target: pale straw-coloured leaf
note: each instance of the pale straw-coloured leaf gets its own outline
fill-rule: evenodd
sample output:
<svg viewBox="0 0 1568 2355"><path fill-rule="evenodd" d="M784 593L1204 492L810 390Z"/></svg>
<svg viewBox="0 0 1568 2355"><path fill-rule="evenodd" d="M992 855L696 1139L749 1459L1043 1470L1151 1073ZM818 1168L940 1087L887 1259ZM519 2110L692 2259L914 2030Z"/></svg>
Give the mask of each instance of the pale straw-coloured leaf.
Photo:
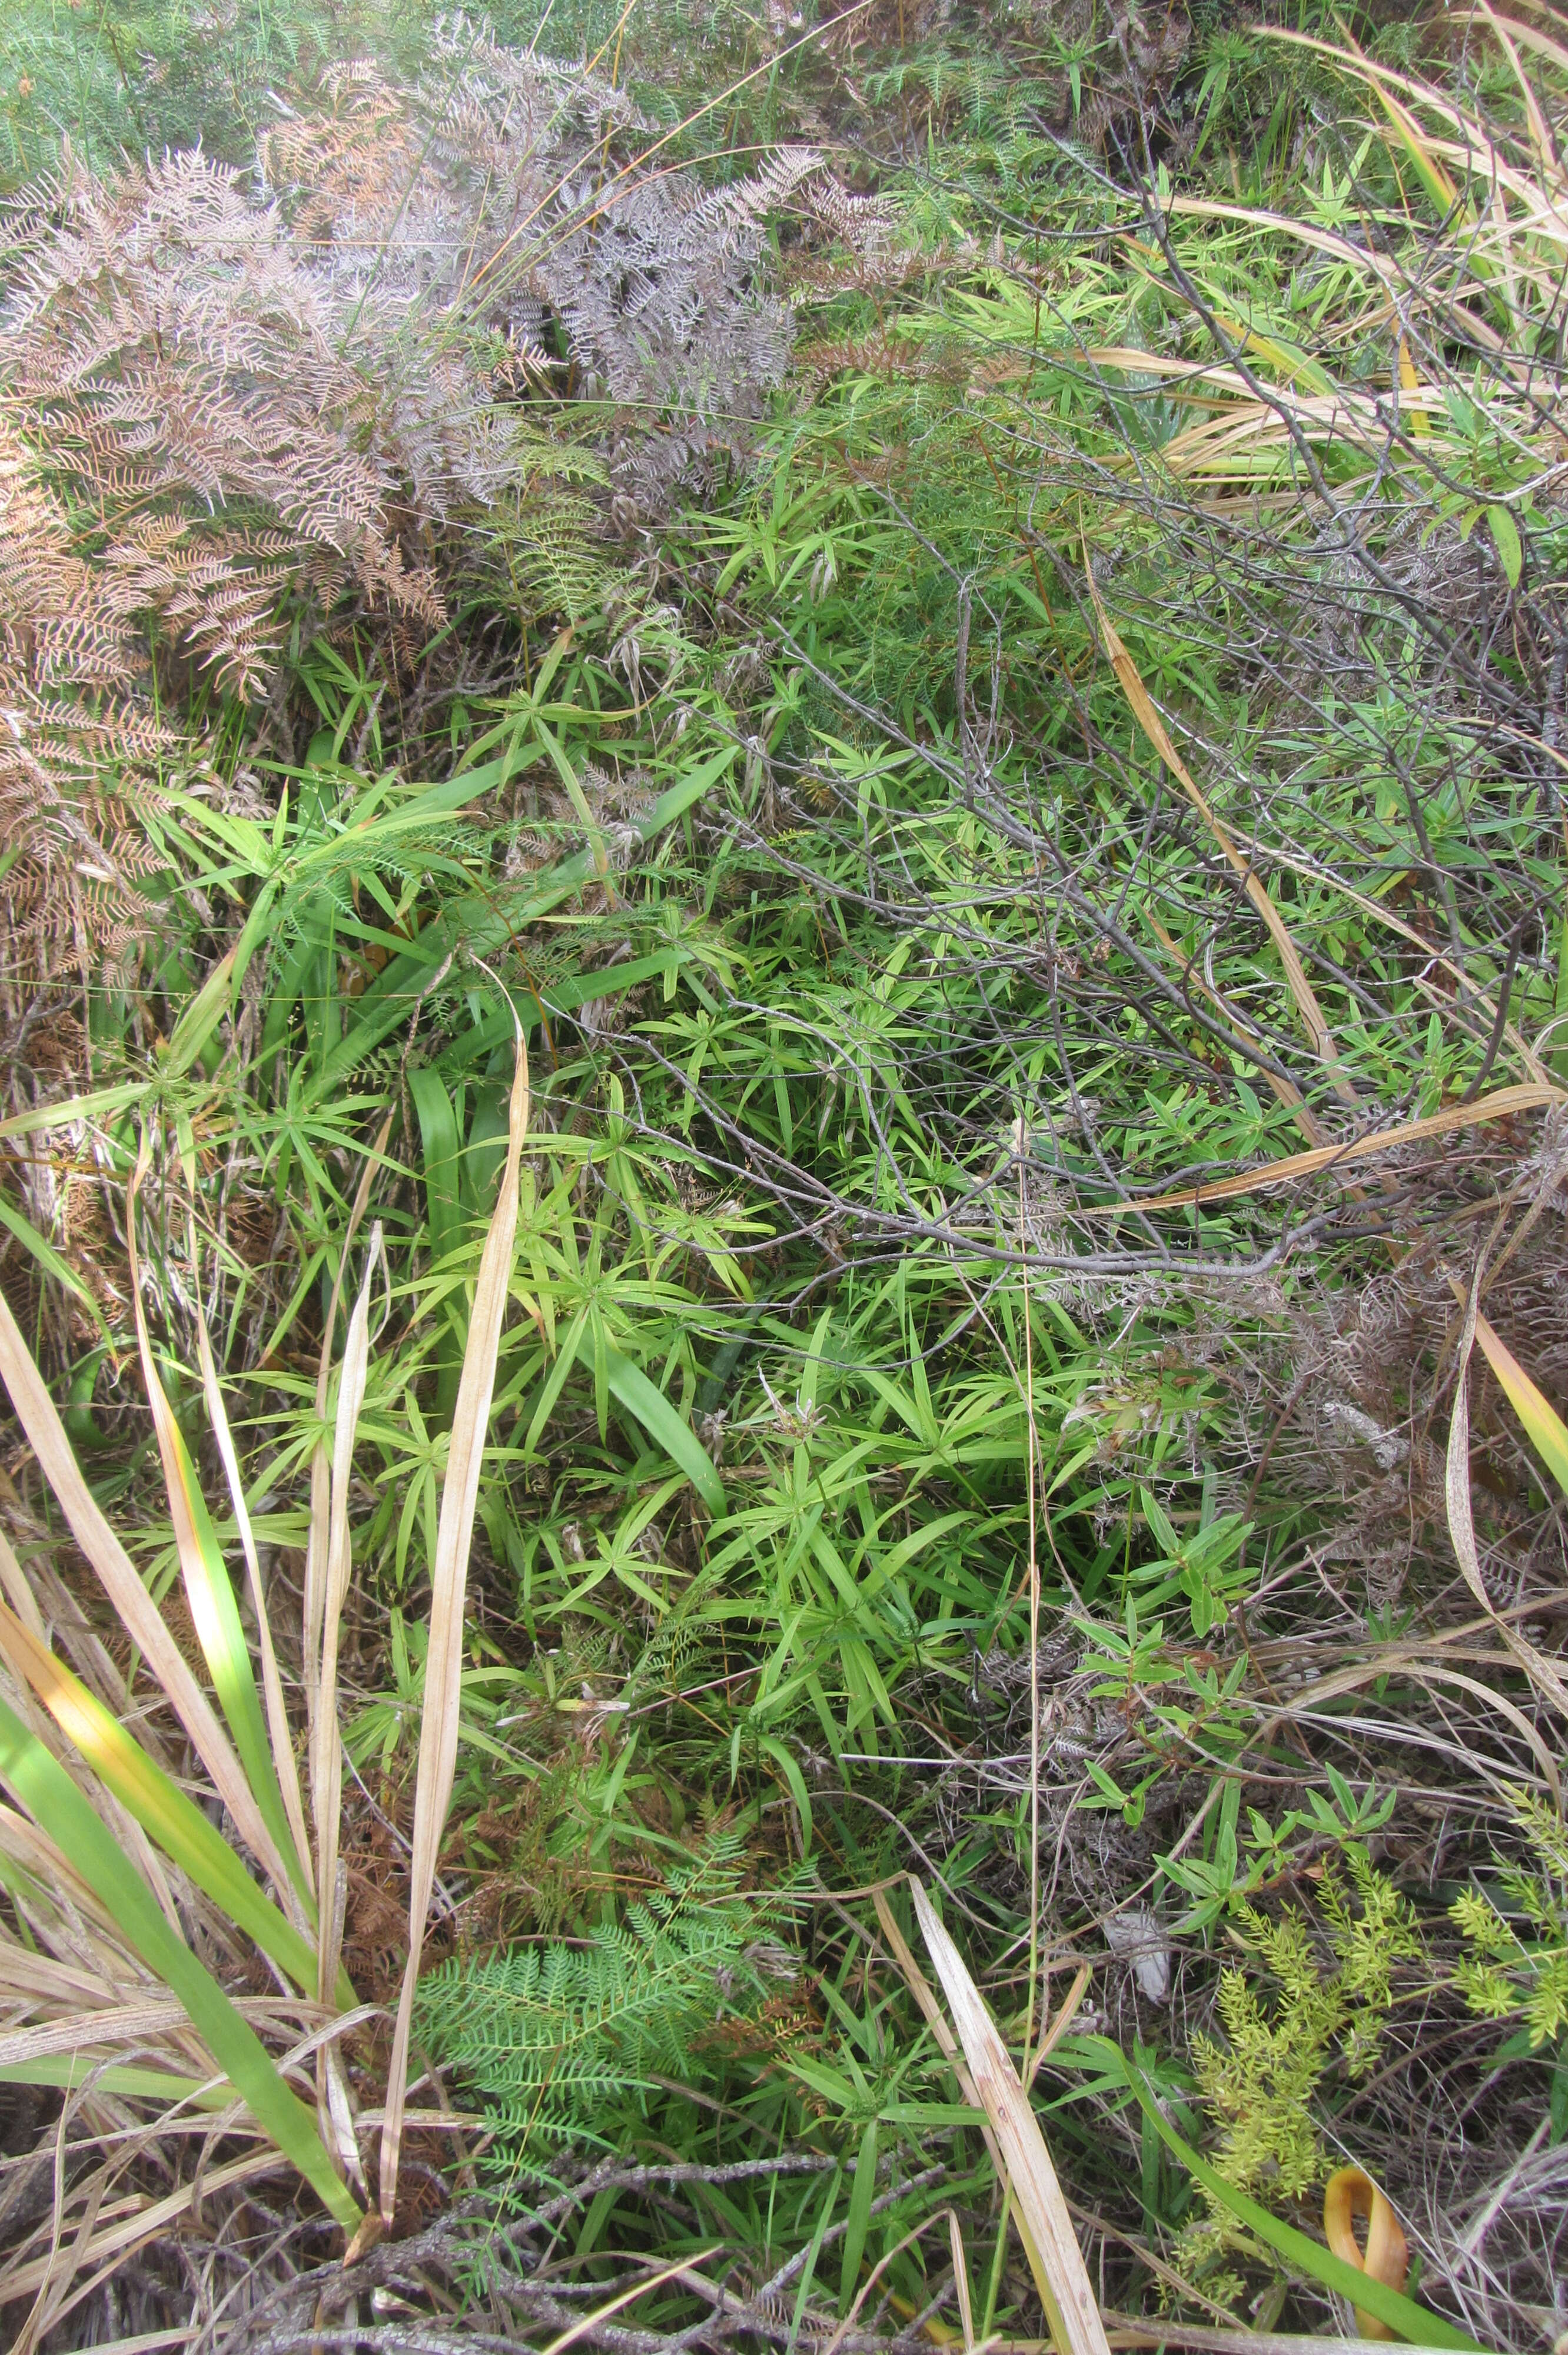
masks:
<svg viewBox="0 0 1568 2355"><path fill-rule="evenodd" d="M408 1950L396 2024L381 2147L380 2205L383 2225L389 2225L395 2207L414 1998L440 1843L450 1798L458 1744L467 1567L497 1358L509 1287L518 1214L520 1157L528 1118L529 1085L526 1048L518 1025L505 1163L480 1264L441 1497L431 1593L412 1839Z"/></svg>
<svg viewBox="0 0 1568 2355"><path fill-rule="evenodd" d="M959 2302L965 2355L975 2355L975 2339L972 2300L963 2241L956 2212L950 2210L948 2214L950 2251L954 2275L955 2290Z"/></svg>
<svg viewBox="0 0 1568 2355"><path fill-rule="evenodd" d="M313 1735L318 1710L320 1659L331 1515L331 1469L328 1451L323 1438L312 1450L311 1493L303 1589L302 1657L308 1725ZM392 1114L387 1114L361 1175L335 1270L318 1363L315 1401L317 1424L324 1428L333 1352L344 1273L355 1239L368 1204L370 1189L390 1132Z"/></svg>
<svg viewBox="0 0 1568 2355"><path fill-rule="evenodd" d="M1477 1331L1481 1269L1478 1263L1468 1292L1457 1357L1457 1375L1446 1462L1446 1498L1450 1536L1460 1569L1471 1592L1537 1690L1568 1719L1568 1685L1557 1666L1497 1613L1486 1590L1475 1533L1471 1502L1469 1456L1469 1368Z"/></svg>
<svg viewBox="0 0 1568 2355"><path fill-rule="evenodd" d="M1297 1006L1319 1059L1330 1067L1337 1094L1353 1103L1354 1092L1339 1067L1336 1047L1289 932L1255 870L1236 847L1182 762L1131 657L1110 620L1090 566L1086 560L1086 577L1105 646L1129 707L1160 758L1208 826L1224 858L1239 877L1277 948Z"/></svg>
<svg viewBox="0 0 1568 2355"><path fill-rule="evenodd" d="M170 2030L188 2026L184 2008L172 1993L160 1992L137 2000L97 2004L52 2019L0 2033L0 2073L10 2072L46 2057L69 2054L94 2047L143 2045ZM280 2008L272 1998L238 2000L235 2008L243 2016L270 2020Z"/></svg>
<svg viewBox="0 0 1568 2355"><path fill-rule="evenodd" d="M78 2273L120 2260L137 2248L164 2235L200 2198L217 2199L226 2189L275 2172L281 2161L272 2150L249 2153L225 2165L196 2172L191 2181L160 2200L138 2205L129 2216L119 2218L90 2235L73 2254ZM16 2268L5 2277L8 2299L33 2294L47 2282L57 2259L49 2254ZM57 2316L69 2310L67 2306L58 2310Z"/></svg>
<svg viewBox="0 0 1568 2355"><path fill-rule="evenodd" d="M1338 1144L1328 1145L1281 1158L1255 1170L1151 1197L1136 1197L1126 1202L1093 1205L1074 1213L1080 1218L1123 1217L1130 1207L1140 1211L1208 1205L1239 1198L1263 1188L1365 1159L1414 1143L1568 1101L1568 1092L1550 1084L1523 1083L1492 1092L1470 1103L1454 1103L1438 1113Z"/></svg>
<svg viewBox="0 0 1568 2355"><path fill-rule="evenodd" d="M337 1879L343 1748L337 1720L337 1662L342 1614L353 1563L348 1508L355 1444L368 1378L370 1299L382 1246L380 1224L374 1226L361 1285L351 1315L340 1380L334 1430L318 1704L311 1742L312 1803L316 1832L316 1887L322 1897L319 1939L319 1998L326 2002L336 1977L331 1925Z"/></svg>
<svg viewBox="0 0 1568 2355"><path fill-rule="evenodd" d="M1044 2277L1037 2284L1059 2355L1109 2355L1105 2329L1068 2211L1033 2107L987 2009L954 1943L938 1917L919 1881L910 1879L917 1923L949 2007L978 2097L1001 2150L1016 2210L1041 2260Z"/></svg>
<svg viewBox="0 0 1568 2355"><path fill-rule="evenodd" d="M20 1565L4 1529L0 1527L0 1586L10 1607L24 1626L38 1644L46 1645L48 1640L44 1622L31 1585Z"/></svg>

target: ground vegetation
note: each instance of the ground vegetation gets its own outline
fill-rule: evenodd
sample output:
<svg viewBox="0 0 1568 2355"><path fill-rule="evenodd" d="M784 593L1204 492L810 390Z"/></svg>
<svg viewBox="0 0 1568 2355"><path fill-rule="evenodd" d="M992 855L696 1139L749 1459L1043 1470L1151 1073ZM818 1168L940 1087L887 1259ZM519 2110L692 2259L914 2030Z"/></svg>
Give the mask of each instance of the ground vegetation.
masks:
<svg viewBox="0 0 1568 2355"><path fill-rule="evenodd" d="M1380 2334L1526 2355L1568 2331L1568 1849L1563 1829L1568 1151L1567 31L1546 6L1330 9L1313 0L865 0L842 9L510 0L483 21L418 6L17 1L0 33L0 2302L17 2348L711 2350L1253 2345Z"/></svg>

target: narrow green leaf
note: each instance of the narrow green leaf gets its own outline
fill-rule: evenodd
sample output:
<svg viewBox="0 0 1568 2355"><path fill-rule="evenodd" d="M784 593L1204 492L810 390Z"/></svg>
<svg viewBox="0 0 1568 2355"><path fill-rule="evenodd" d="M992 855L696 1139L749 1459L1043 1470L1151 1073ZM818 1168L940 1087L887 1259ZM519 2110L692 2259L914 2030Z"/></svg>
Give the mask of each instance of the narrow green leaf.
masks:
<svg viewBox="0 0 1568 2355"><path fill-rule="evenodd" d="M1568 1493L1568 1428L1485 1317L1478 1315L1476 1325L1477 1340L1531 1440L1564 1490Z"/></svg>
<svg viewBox="0 0 1568 2355"><path fill-rule="evenodd" d="M607 1343L605 1347L605 1371L609 1390L658 1446L683 1472L716 1516L727 1512L727 1501L720 1476L698 1438L666 1398L638 1368ZM579 1343L579 1358L587 1355Z"/></svg>
<svg viewBox="0 0 1568 2355"><path fill-rule="evenodd" d="M1487 510L1488 522L1510 589L1518 588L1521 577L1523 558L1520 533L1512 514L1506 506L1492 505Z"/></svg>
<svg viewBox="0 0 1568 2355"><path fill-rule="evenodd" d="M86 2053L44 2057L30 2062L0 2064L0 2083L73 2090L90 2082L101 2092L170 2104L187 2103L204 2110L221 2111L233 2105L233 2090L226 2083L208 2085L202 2081L134 2065L103 2062Z"/></svg>
<svg viewBox="0 0 1568 2355"><path fill-rule="evenodd" d="M866 2124L862 2137L850 2198L841 2278L841 2313L847 2313L854 2296L865 2245L874 2183L878 2137L878 2121L874 2116Z"/></svg>
<svg viewBox="0 0 1568 2355"><path fill-rule="evenodd" d="M170 1414L166 1427L176 1473L196 1540L197 1559L181 1558L193 1618L220 1704L253 1796L303 1904L313 1914L310 1891L289 1828L253 1669L226 1563L182 1434Z"/></svg>
<svg viewBox="0 0 1568 2355"><path fill-rule="evenodd" d="M794 2355L821 2245L836 2203L841 2178L841 2169L836 2164L831 2174L800 2275L785 2355Z"/></svg>
<svg viewBox="0 0 1568 2355"><path fill-rule="evenodd" d="M72 1268L29 1220L0 1194L0 1221L49 1276L61 1284L87 1311L106 1344L111 1340L98 1303Z"/></svg>
<svg viewBox="0 0 1568 2355"><path fill-rule="evenodd" d="M497 908L493 893L475 894L425 927L410 952L395 959L354 1004L350 1028L328 1056L313 1093L328 1096L340 1088L346 1074L408 1017L409 1009L443 958L460 944L482 956L493 954L515 938L519 929L596 879L592 851L585 850L535 876L525 898L509 900L504 910ZM737 748L725 745L665 792L636 824L640 837L647 843L691 808L733 766ZM628 969L617 968L616 987L627 986Z"/></svg>
<svg viewBox="0 0 1568 2355"><path fill-rule="evenodd" d="M62 1661L38 1643L12 1614L0 1605L0 1646L95 1774L173 1861L307 1994L314 1993L317 1971L314 1951L246 1870L240 1858L197 1806L174 1783Z"/></svg>
<svg viewBox="0 0 1568 2355"><path fill-rule="evenodd" d="M238 939L214 968L177 1019L162 1060L165 1075L176 1076L189 1070L230 1007L255 949L270 928L272 905L278 885L269 879L259 891Z"/></svg>
<svg viewBox="0 0 1568 2355"><path fill-rule="evenodd" d="M175 1934L145 1883L69 1775L4 1701L0 1701L0 1778L109 1909L127 1942L179 1999L213 2057L261 2129L318 2193L332 2213L351 2232L358 2227L362 2211L332 2167L311 2111L289 2090L260 2041L188 1947Z"/></svg>
<svg viewBox="0 0 1568 2355"><path fill-rule="evenodd" d="M441 1077L429 1068L409 1071L407 1082L419 1124L424 1156L427 1209L431 1257L438 1265L460 1247L464 1227L460 1188L461 1139L454 1107ZM440 1308L447 1330L440 1347L436 1411L439 1423L449 1423L455 1404L467 1330L465 1303L461 1286L447 1295Z"/></svg>
<svg viewBox="0 0 1568 2355"><path fill-rule="evenodd" d="M1242 2223L1308 2276L1378 2318L1406 2339L1419 2346L1466 2350L1467 2355L1485 2355L1478 2343L1424 2306L1367 2275L1236 2190L1205 2162L1167 2122L1140 2070L1118 2053L1126 2080L1155 2132L1196 2179Z"/></svg>
<svg viewBox="0 0 1568 2355"><path fill-rule="evenodd" d="M459 1187L461 1147L454 1108L441 1078L431 1069L422 1068L408 1071L408 1084L419 1125L424 1154L427 1204L432 1255L439 1263L461 1241L462 1222Z"/></svg>

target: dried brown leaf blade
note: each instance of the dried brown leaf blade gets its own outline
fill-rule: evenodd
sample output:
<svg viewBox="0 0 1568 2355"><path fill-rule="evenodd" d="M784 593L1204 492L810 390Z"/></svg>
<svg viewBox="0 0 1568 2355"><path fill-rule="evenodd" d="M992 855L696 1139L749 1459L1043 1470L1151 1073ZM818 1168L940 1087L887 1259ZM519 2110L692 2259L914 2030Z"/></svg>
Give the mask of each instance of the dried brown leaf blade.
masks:
<svg viewBox="0 0 1568 2355"><path fill-rule="evenodd" d="M464 1608L469 1552L518 1218L520 1157L530 1109L526 1046L518 1025L505 1161L479 1269L440 1501L426 1664L412 1842L408 1949L396 2026L381 2148L380 2208L383 2222L389 2226L395 2207L414 1998L440 1843L450 1798L459 1735Z"/></svg>
<svg viewBox="0 0 1568 2355"><path fill-rule="evenodd" d="M951 2012L976 2090L1003 2158L1017 2211L1042 2262L1043 2277L1036 2281L1060 2355L1108 2355L1107 2339L1068 2211L1033 2110L971 1976L917 1879L910 1878L917 1922Z"/></svg>

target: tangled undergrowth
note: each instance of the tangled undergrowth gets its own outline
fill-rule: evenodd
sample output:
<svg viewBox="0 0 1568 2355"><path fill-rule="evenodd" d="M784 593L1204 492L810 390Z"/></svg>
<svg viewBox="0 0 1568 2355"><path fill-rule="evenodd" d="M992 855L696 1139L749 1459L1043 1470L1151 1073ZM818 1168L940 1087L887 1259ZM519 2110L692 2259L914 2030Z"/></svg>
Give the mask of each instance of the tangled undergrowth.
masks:
<svg viewBox="0 0 1568 2355"><path fill-rule="evenodd" d="M1033 2097L1106 2320L1128 2344L1259 2345L1356 2327L1321 2240L1325 2179L1358 2168L1400 2220L1424 2344L1545 2350L1568 2329L1568 1858L1563 1828L1568 1146L1568 447L1563 437L1568 40L1550 10L1039 6L504 8L485 24L406 8L60 11L26 0L0 35L0 782L2 1368L15 1412L0 1466L0 2241L7 2330L19 2348L443 2349L486 2343L843 2350L1041 2339L1042 2286L925 1968L906 1875L935 1899Z"/></svg>

